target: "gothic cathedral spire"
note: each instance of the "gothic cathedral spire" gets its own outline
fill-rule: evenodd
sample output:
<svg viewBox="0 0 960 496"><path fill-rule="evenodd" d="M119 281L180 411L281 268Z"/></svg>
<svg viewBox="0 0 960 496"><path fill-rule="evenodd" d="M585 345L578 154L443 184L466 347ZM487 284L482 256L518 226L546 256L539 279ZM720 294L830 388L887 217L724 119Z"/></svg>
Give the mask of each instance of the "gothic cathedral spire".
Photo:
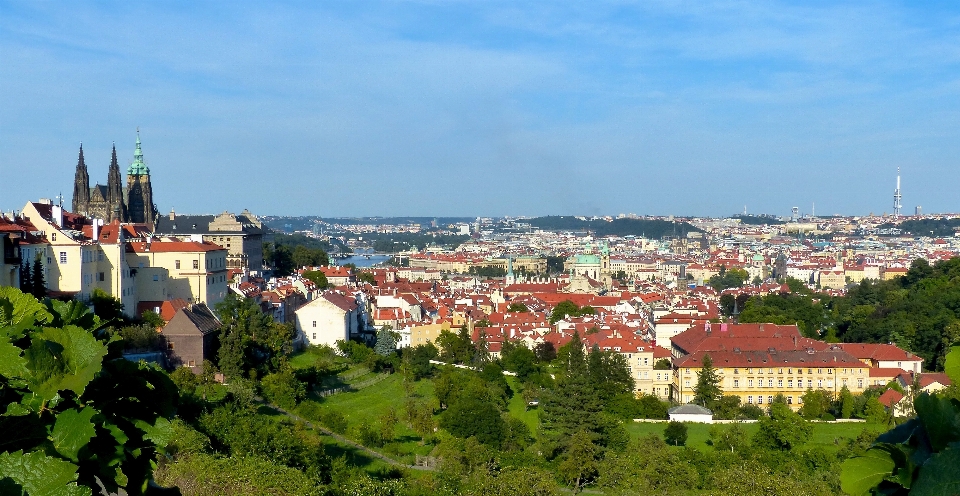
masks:
<svg viewBox="0 0 960 496"><path fill-rule="evenodd" d="M90 198L89 176L87 170L84 159L82 144L81 142L79 156L75 174L75 181L72 202L72 211L86 215Z"/></svg>
<svg viewBox="0 0 960 496"><path fill-rule="evenodd" d="M106 201L113 211L107 213L110 222L117 220L125 222L127 217L123 191L122 180L118 163L115 143L112 150L112 158L108 173L107 196Z"/></svg>

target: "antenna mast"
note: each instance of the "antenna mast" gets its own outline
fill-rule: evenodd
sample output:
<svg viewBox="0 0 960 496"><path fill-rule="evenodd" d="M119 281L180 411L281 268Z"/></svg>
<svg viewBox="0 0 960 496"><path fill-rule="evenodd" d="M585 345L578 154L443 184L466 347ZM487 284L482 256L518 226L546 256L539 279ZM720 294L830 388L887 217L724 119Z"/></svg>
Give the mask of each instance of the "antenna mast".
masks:
<svg viewBox="0 0 960 496"><path fill-rule="evenodd" d="M901 193L900 176L900 168L898 167L897 171L897 175L896 188L894 194L894 217L899 218L901 214L901 208L902 206L901 201L902 197Z"/></svg>

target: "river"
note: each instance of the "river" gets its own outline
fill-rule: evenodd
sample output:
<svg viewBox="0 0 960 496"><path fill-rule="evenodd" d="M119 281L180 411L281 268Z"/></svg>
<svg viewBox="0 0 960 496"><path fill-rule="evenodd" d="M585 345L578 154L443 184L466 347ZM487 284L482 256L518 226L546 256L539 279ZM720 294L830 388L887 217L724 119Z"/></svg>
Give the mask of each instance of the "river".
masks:
<svg viewBox="0 0 960 496"><path fill-rule="evenodd" d="M390 256L374 254L373 250L367 249L358 249L353 252L354 254L348 257L335 261L338 265L342 266L349 263L355 264L358 268L363 267L370 267L390 261Z"/></svg>

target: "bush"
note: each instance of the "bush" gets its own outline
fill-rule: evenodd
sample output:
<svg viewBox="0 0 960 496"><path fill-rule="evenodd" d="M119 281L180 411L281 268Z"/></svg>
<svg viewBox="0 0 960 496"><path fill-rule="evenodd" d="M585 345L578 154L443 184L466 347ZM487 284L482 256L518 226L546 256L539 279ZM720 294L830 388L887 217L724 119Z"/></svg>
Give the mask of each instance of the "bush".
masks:
<svg viewBox="0 0 960 496"><path fill-rule="evenodd" d="M676 446L684 446L688 435L688 429L686 424L676 421L670 421L664 432L664 439L666 443Z"/></svg>
<svg viewBox="0 0 960 496"><path fill-rule="evenodd" d="M346 417L340 412L336 410L326 410L320 412L319 418L322 424L339 434L343 434L348 431L349 423Z"/></svg>

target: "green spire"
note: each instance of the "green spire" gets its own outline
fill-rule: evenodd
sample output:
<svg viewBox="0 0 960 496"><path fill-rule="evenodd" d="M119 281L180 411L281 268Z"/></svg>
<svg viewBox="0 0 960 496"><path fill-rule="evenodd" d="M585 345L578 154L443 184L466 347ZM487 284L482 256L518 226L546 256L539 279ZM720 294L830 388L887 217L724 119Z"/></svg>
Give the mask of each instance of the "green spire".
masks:
<svg viewBox="0 0 960 496"><path fill-rule="evenodd" d="M145 165L141 148L141 142L139 136L139 132L138 130L136 140L134 156L134 161L128 168L127 175L149 175L149 168Z"/></svg>

